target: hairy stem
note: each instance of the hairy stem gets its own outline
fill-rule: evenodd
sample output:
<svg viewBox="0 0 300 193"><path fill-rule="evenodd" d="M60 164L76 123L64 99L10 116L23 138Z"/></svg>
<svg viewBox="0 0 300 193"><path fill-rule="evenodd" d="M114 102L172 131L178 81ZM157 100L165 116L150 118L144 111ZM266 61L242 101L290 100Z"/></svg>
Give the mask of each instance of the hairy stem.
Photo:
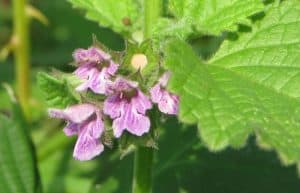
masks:
<svg viewBox="0 0 300 193"><path fill-rule="evenodd" d="M138 147L136 150L135 154L134 165L134 171L133 188L132 192L135 193L151 193L152 187L152 168L153 154L153 150L152 148L144 147Z"/></svg>
<svg viewBox="0 0 300 193"><path fill-rule="evenodd" d="M14 46L15 68L15 72L17 88L16 92L25 115L28 119L30 113L29 110L29 104L28 104L30 92L30 81L29 79L30 75L29 52L29 23L28 18L25 11L26 4L26 0L13 0L13 12L14 34Z"/></svg>
<svg viewBox="0 0 300 193"><path fill-rule="evenodd" d="M153 148L138 146L135 152L133 182L132 193L152 193L152 172L153 152ZM159 18L162 6L162 0L144 0L144 39L148 39L151 38L153 28ZM152 129L155 128L155 116L153 121L151 118Z"/></svg>

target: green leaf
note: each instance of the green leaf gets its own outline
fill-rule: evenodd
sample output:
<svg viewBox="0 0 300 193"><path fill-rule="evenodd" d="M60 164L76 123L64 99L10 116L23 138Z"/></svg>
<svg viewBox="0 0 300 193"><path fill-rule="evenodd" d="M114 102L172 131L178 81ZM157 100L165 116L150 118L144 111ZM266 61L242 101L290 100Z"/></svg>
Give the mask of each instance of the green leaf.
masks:
<svg viewBox="0 0 300 193"><path fill-rule="evenodd" d="M290 163L300 159L300 120L299 116L300 110L300 36L299 32L300 26L300 2L292 0L274 4L268 11L264 19L254 27L252 33L242 34L238 40L225 42L212 60L204 64L193 52L192 48L182 41L176 40L170 42L166 49L166 65L173 73L170 85L170 89L181 96L180 119L185 122L197 123L202 139L208 146L213 151L222 149L229 145L240 147L251 133L255 133L260 143L267 147L275 148L285 163Z"/></svg>
<svg viewBox="0 0 300 193"><path fill-rule="evenodd" d="M131 32L133 32L141 28L141 5L140 1L134 0L124 0L120 1L110 0L69 0L75 7L83 9L86 11L86 15L88 19L98 22L102 26L108 27L117 32L127 35Z"/></svg>
<svg viewBox="0 0 300 193"><path fill-rule="evenodd" d="M182 38L186 38L190 35L197 34L202 33L200 34L220 35L221 32L228 31L237 31L237 24L245 24L247 25L251 23L248 17L263 10L264 6L261 0L196 0L180 0L182 1L174 0L170 0L169 5L170 10L176 18L174 19L164 19L159 22L154 32L160 39L163 36L176 36Z"/></svg>
<svg viewBox="0 0 300 193"><path fill-rule="evenodd" d="M0 166L0 182L1 192L10 193L34 193L38 191L39 184L34 155L32 145L28 136L25 126L21 127L17 122L17 120L13 120L6 117L0 114Z"/></svg>
<svg viewBox="0 0 300 193"><path fill-rule="evenodd" d="M66 79L62 80L59 80L54 77L42 72L37 75L38 84L42 91L43 90L46 96L46 99L49 105L49 106L63 108L69 105L77 103L78 101L71 89Z"/></svg>

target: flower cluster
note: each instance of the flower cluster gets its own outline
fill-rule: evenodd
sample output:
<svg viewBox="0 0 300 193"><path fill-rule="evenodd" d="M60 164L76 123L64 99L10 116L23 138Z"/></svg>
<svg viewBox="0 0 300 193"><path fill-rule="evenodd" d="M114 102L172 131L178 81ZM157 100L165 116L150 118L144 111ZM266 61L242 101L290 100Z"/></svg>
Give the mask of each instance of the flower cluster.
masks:
<svg viewBox="0 0 300 193"><path fill-rule="evenodd" d="M171 93L166 90L167 83L170 76L169 72L164 73L157 83L150 90L150 98L141 90L138 83L116 75L119 65L113 61L111 56L95 46L88 49L79 49L75 50L73 57L77 65L77 68L74 73L82 82L76 89L77 93L89 90L96 94L101 94L105 96L105 99L101 105L89 103L78 104L62 109L49 109L49 115L54 118L64 119L67 123L64 129L66 136L79 135L74 150L73 156L79 160L89 160L98 155L105 149L101 141L101 137L105 131L104 119L109 117L112 121L113 134L118 139L125 130L134 135L141 136L150 131L150 119L145 113L153 107L153 103L157 104L160 111L166 114L176 115L178 112L179 97Z"/></svg>

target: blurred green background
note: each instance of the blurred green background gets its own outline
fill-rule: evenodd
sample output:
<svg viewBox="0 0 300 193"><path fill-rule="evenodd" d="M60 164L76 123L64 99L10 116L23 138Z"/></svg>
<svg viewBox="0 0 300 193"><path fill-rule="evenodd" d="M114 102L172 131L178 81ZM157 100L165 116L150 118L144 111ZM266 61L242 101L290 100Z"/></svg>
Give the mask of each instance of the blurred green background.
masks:
<svg viewBox="0 0 300 193"><path fill-rule="evenodd" d="M32 21L30 37L31 45L32 85L32 111L33 120L29 126L36 150L42 185L45 193L129 193L131 185L133 156L130 154L121 160L116 146L111 149L107 148L105 152L94 160L86 162L75 161L72 157L72 149L76 138L66 138L61 130L64 123L48 118L46 114L46 105L43 96L36 83L36 73L40 71L51 71L53 68L68 72L73 70L69 64L72 60L72 53L75 48L86 48L92 43L92 33L107 46L115 50L124 50L124 42L120 36L108 29L101 28L96 24L85 19L82 11L73 9L67 1L61 0L35 0L30 2L45 14L50 23L47 27L34 20ZM154 193L265 193L300 193L300 181L297 174L297 170L295 166L283 167L275 153L271 151L259 150L256 146L254 137L249 139L248 145L239 150L229 149L225 151L211 154L196 137L196 128L192 126L185 126L178 123L174 118L164 118L157 151L155 156L154 175ZM0 0L0 49L9 41L12 31L12 23L11 2L7 0ZM0 62L0 83L6 82L14 86L14 70L13 59L10 55L4 62ZM1 85L0 92L0 111L10 114L11 108L8 95ZM211 42L208 37L201 40L194 40L195 45L200 44L200 52L204 54L212 48L205 46Z"/></svg>

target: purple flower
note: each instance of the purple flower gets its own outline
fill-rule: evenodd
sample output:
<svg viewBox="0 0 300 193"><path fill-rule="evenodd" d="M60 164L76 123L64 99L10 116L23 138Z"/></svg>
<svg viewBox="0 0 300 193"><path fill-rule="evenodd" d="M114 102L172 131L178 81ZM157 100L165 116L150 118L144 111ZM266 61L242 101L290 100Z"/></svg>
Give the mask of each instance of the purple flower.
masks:
<svg viewBox="0 0 300 193"><path fill-rule="evenodd" d="M79 85L76 89L78 91L84 91L90 88L94 92L100 94L106 94L106 86L111 82L109 78L114 75L118 68L118 64L115 64L112 60L110 55L95 47L92 47L86 50L84 49L78 49L73 53L73 57L79 66L75 72L74 72L78 77L84 81L83 83Z"/></svg>
<svg viewBox="0 0 300 193"><path fill-rule="evenodd" d="M138 88L138 83L119 78L109 87L110 95L104 102L104 107L103 112L108 115L113 119L113 129L115 137L119 138L125 129L126 130L135 135L140 136L149 131L150 127L150 122L149 118L145 115L146 111L152 107L151 102L148 97L143 94Z"/></svg>
<svg viewBox="0 0 300 193"><path fill-rule="evenodd" d="M166 87L171 73L167 72L163 74L163 75L159 80L157 84L150 90L151 98L151 99L153 102L158 104L158 107L160 111L167 114L171 114L175 115L178 114L179 97L178 96L167 91L165 87Z"/></svg>
<svg viewBox="0 0 300 193"><path fill-rule="evenodd" d="M100 142L100 138L104 130L104 125L102 119L102 113L98 108L93 105L89 104L80 104L78 105L71 106L63 110L59 109L49 109L48 112L51 117L63 119L67 121L67 124L64 129L64 132L67 136L78 135L78 138L74 150L73 154L74 158L82 161L85 160L89 160L100 154L104 150L104 146Z"/></svg>

